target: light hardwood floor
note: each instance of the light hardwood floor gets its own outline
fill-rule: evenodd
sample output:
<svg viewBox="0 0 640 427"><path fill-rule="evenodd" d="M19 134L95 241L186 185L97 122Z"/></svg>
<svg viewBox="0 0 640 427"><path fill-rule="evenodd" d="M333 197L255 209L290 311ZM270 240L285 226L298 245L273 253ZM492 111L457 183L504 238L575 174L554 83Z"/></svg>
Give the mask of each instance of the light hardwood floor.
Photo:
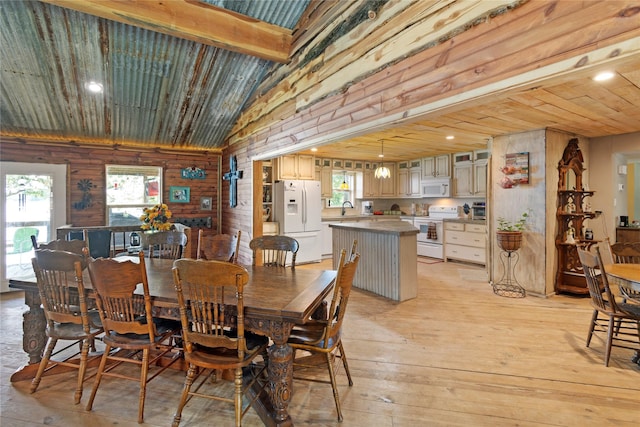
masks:
<svg viewBox="0 0 640 427"><path fill-rule="evenodd" d="M591 311L588 299L560 296L545 299L533 297L518 299L496 296L486 281L483 268L459 263L419 263L419 293L416 299L398 303L358 290L352 294L345 323L344 342L355 385L349 389L343 370L339 371L338 379L344 417L343 423L337 422L330 385L296 381L290 411L296 426L391 427L434 426L637 426L640 421L640 367L631 363L632 351L614 348L609 368L603 366L603 340L595 337L589 349L584 346ZM137 383L107 379L101 386L91 413L84 409L94 379L87 381L81 405L73 405L74 374L44 377L37 394L29 394L29 382L9 383L9 376L27 360L21 348L22 312L25 308L20 294L2 294L0 305L1 408L0 425L5 426L133 426L137 425ZM183 372L171 371L149 383L144 425L159 426L170 425L184 378ZM184 409L182 426L231 425L232 409L224 404L195 399ZM251 409L245 419L245 426L263 425ZM327 262L301 268L327 267Z"/></svg>

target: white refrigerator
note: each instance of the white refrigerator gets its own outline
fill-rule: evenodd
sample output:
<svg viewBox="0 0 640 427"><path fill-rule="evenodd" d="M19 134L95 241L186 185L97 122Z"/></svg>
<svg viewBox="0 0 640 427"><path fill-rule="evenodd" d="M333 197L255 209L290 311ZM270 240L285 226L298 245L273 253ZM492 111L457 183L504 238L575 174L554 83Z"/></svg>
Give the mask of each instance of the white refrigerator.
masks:
<svg viewBox="0 0 640 427"><path fill-rule="evenodd" d="M321 224L321 189L319 181L301 180L285 180L276 182L274 186L274 220L279 223L280 234L295 238L299 243L299 248L296 258L296 263L321 262L321 247L319 243Z"/></svg>

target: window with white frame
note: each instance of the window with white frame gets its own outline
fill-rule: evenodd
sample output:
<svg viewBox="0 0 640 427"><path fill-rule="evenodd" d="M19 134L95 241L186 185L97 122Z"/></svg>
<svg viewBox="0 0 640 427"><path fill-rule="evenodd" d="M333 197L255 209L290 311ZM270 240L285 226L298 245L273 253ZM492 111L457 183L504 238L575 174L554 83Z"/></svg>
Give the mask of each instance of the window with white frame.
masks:
<svg viewBox="0 0 640 427"><path fill-rule="evenodd" d="M330 206L340 207L345 202L355 203L355 196L356 184L355 173L348 171L334 171L332 174L332 194L329 205Z"/></svg>
<svg viewBox="0 0 640 427"><path fill-rule="evenodd" d="M106 196L107 221L109 226L134 225L141 224L140 217L145 207L149 207L162 202L162 167L144 166L106 165Z"/></svg>

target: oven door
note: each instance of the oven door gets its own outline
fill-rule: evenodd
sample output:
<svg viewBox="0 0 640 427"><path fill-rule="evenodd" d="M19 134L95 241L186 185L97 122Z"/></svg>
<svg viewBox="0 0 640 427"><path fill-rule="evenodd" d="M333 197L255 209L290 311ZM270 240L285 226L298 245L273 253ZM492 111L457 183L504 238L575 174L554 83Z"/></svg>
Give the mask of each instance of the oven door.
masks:
<svg viewBox="0 0 640 427"><path fill-rule="evenodd" d="M439 244L443 244L443 221L440 219L437 220L433 219L429 220L423 219L415 219L414 226L419 229L419 233L417 236L417 241L421 242Z"/></svg>

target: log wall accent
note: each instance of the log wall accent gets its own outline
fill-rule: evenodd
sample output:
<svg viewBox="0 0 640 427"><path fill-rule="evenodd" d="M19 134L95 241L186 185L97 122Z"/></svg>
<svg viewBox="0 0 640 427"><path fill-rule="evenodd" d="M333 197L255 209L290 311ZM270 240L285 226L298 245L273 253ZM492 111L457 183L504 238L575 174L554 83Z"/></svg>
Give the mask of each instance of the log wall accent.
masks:
<svg viewBox="0 0 640 427"><path fill-rule="evenodd" d="M106 215L105 164L161 166L164 172L163 183L163 199L167 204L175 217L191 218L212 216L212 229L205 228L205 233L215 233L218 228L218 194L228 195L228 190L220 192L218 180L218 154L190 152L186 153L139 149L110 149L93 147L15 142L4 140L0 146L0 157L5 161L35 163L68 164L67 207L67 223L76 226L101 226L106 224ZM80 201L83 195L77 184L82 179L90 179L94 187L91 191L93 197L92 205L84 209L73 208L74 203ZM190 186L190 203L169 203L169 186ZM181 168L195 166L205 170L207 177L203 180L191 180L181 178ZM212 197L213 202L212 211L200 211L200 197ZM197 236L199 230L193 229L193 235ZM193 257L197 245L192 245Z"/></svg>

